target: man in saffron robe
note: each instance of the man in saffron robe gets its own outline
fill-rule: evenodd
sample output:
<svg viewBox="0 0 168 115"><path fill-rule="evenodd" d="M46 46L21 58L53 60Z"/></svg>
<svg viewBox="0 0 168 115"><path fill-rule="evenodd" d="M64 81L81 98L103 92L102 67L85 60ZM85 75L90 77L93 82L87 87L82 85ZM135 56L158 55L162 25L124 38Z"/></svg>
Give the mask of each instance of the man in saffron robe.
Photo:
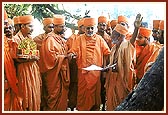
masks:
<svg viewBox="0 0 168 115"><path fill-rule="evenodd" d="M159 23L158 31L156 36L155 37L156 41L151 43L151 44L155 46L155 50L150 57L147 62L145 66L144 71L145 72L152 66L156 59L159 54L160 51L164 45L164 20L160 20Z"/></svg>
<svg viewBox="0 0 168 115"><path fill-rule="evenodd" d="M127 17L122 15L119 15L118 18L118 24L122 24L126 26L129 31L129 23L129 22ZM128 32L126 35L125 39L128 40L130 40L132 37L132 33L130 32Z"/></svg>
<svg viewBox="0 0 168 115"><path fill-rule="evenodd" d="M151 30L147 28L141 27L140 26L139 31L136 42L138 46L142 46L143 47L141 52L140 52L138 56L136 56L136 63L135 67L136 71L137 83L140 81L144 74L144 69L146 64L148 60L151 56L152 54L156 49L156 45L152 44L150 44L149 39L151 34Z"/></svg>
<svg viewBox="0 0 168 115"><path fill-rule="evenodd" d="M17 69L18 85L19 91L19 95L22 99L22 107L24 111L38 111L40 110L41 96L41 78L40 74L39 67L37 64L38 57L35 56L35 57L23 59L24 58L19 58L17 54L17 49L18 49L21 42L26 39L32 40L31 35L31 34L33 31L33 21L34 19L32 15L23 15L25 16L20 16L19 19L21 26L21 28L19 32L12 38L14 38L13 49L13 53L16 55L13 57L15 60Z"/></svg>
<svg viewBox="0 0 168 115"><path fill-rule="evenodd" d="M8 38L5 34L4 37L4 80L3 78L4 82L4 110L7 111L17 111L22 110L22 108L20 104L20 99L18 95L18 80L16 74L16 69L14 65L14 62L10 53L10 48L8 43L8 39L12 39L10 38ZM11 29L9 28L10 24L8 24L8 17L6 12L4 9L4 29ZM10 36L12 34L11 32Z"/></svg>
<svg viewBox="0 0 168 115"><path fill-rule="evenodd" d="M97 28L98 28L97 34L99 35L105 40L109 47L110 48L113 46L111 40L110 36L106 33L107 26L108 22L107 18L104 16L99 16L98 19L98 24Z"/></svg>
<svg viewBox="0 0 168 115"><path fill-rule="evenodd" d="M106 17L104 16L99 16L98 19L98 24L97 28L98 28L97 34L99 35L105 40L109 47L111 49L113 45L110 37L106 32L108 21ZM102 74L101 72L101 78L100 76L101 84L101 94L102 108L100 108L104 111L105 109L106 95L104 86L105 82L105 74L107 74L103 72ZM108 62L109 57L105 56L107 57L103 57L103 67L104 67L108 64L109 60Z"/></svg>
<svg viewBox="0 0 168 115"><path fill-rule="evenodd" d="M76 41L76 46L75 44L69 52L70 57L71 55L73 58L75 53L76 55L77 62L78 68L78 87L77 106L77 110L82 111L93 111L98 110L100 109L101 99L100 92L101 88L100 77L101 72L99 71L88 71L81 69L87 67L93 64L102 67L103 63L103 56L105 55L109 55L110 51L110 50L107 44L103 38L95 33L95 27L96 23L94 18L85 18L84 23L85 30L85 34L80 35Z"/></svg>
<svg viewBox="0 0 168 115"><path fill-rule="evenodd" d="M76 106L77 102L77 87L78 89L77 85L78 83L77 72L78 68L77 66L76 59L74 58L72 59L71 59L69 63L70 71L70 83L68 97L68 106L71 110L72 112ZM77 35L73 33L68 39L66 43L67 43L68 49L68 50L72 48L73 45L77 45L74 43L76 43L76 39L78 39L78 37L82 34L84 34L84 18L83 18L79 20L78 21L78 33Z"/></svg>
<svg viewBox="0 0 168 115"><path fill-rule="evenodd" d="M42 84L46 84L44 82L45 74L43 74L41 69L43 68L43 57L41 51L42 53L42 47L41 49L42 45L42 41L46 38L48 33L52 32L54 27L53 22L53 18L44 18L42 22L43 24L43 29L45 32L39 35L32 39L37 43L37 49L39 50L40 54L40 60L39 58L38 63L40 70L42 80ZM40 110L44 110L44 109L47 104L46 105L47 101L46 99L48 98L46 96L47 94L45 85L42 85L41 100L41 106Z"/></svg>
<svg viewBox="0 0 168 115"><path fill-rule="evenodd" d="M67 53L68 49L65 40L59 35L64 31L65 21L65 17L64 17L60 15L54 15L53 20L54 28L53 32L49 33L46 38L42 40L41 52L40 53L42 61L41 62L40 71L45 75L44 79L44 83L46 83L42 85L45 85L47 93L47 104L45 108L43 109L46 111L66 111L67 107L69 86L70 80L69 70L69 66L68 62Z"/></svg>
<svg viewBox="0 0 168 115"><path fill-rule="evenodd" d="M113 65L113 67L109 69L107 70L109 70L106 77L106 81L105 85L106 91L107 100L106 104L107 106L106 110L109 111L110 111L114 110L116 106L122 102L122 101L128 94L132 90L134 86L133 85L134 69L133 62L135 54L134 41L135 43L136 36L138 32L138 29L141 24L142 19L140 14L138 14L134 23L135 28L134 31L132 38L129 40L124 40L128 31L127 27L123 26L125 25L117 24L112 33L111 39L113 39L113 43L116 45L112 47L110 57L110 64L106 67Z"/></svg>

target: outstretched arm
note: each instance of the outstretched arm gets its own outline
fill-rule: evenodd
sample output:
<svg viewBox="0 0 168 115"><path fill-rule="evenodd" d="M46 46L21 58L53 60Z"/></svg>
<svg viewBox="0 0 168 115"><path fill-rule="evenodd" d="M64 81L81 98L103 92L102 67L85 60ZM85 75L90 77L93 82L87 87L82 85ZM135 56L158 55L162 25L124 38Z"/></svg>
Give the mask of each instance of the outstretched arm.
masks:
<svg viewBox="0 0 168 115"><path fill-rule="evenodd" d="M139 15L138 13L134 22L134 31L131 39L130 40L131 43L134 47L134 43L138 33L138 30L141 25L141 24L143 17L142 18L140 12Z"/></svg>

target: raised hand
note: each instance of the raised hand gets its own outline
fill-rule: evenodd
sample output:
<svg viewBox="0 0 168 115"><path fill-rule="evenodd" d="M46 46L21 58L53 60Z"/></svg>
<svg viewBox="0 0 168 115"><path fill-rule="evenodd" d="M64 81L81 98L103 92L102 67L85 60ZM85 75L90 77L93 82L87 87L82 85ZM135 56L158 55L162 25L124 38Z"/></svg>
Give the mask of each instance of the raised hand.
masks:
<svg viewBox="0 0 168 115"><path fill-rule="evenodd" d="M142 18L140 13L138 13L134 22L134 27L136 28L138 28L142 25L141 24L143 17Z"/></svg>

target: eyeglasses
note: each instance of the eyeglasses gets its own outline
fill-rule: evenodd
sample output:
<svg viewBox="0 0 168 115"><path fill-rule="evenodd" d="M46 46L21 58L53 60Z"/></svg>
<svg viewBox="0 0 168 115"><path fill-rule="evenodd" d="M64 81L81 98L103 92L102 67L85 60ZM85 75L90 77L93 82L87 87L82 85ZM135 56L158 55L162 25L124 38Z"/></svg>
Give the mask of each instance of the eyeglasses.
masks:
<svg viewBox="0 0 168 115"><path fill-rule="evenodd" d="M48 26L48 28L55 28L52 26Z"/></svg>
<svg viewBox="0 0 168 115"><path fill-rule="evenodd" d="M93 30L95 28L93 27L86 27L87 30L91 30L89 29Z"/></svg>
<svg viewBox="0 0 168 115"><path fill-rule="evenodd" d="M103 23L100 23L97 25L105 27L107 25Z"/></svg>
<svg viewBox="0 0 168 115"><path fill-rule="evenodd" d="M55 27L65 28L64 27L66 26L64 25L60 26L62 25L55 25Z"/></svg>
<svg viewBox="0 0 168 115"><path fill-rule="evenodd" d="M13 29L13 26L6 26L3 28L7 29L11 29L9 30Z"/></svg>

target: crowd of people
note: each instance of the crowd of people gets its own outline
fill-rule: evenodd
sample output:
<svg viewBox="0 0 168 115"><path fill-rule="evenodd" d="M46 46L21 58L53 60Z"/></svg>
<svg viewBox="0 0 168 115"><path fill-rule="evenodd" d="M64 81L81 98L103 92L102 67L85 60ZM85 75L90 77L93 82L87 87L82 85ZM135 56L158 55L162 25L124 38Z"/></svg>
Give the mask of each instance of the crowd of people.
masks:
<svg viewBox="0 0 168 115"><path fill-rule="evenodd" d="M4 86L4 111L66 111L69 109L72 111L113 111L127 96L137 85L142 78L146 71L148 71L156 59L164 44L164 20L153 20L153 28L152 30L142 24L143 17L139 14L135 17L133 34L128 31L130 27L127 16L119 15L117 19L109 21L107 17L99 15L97 23L95 18L90 16L84 17L77 21L78 29L78 34L73 33L68 39L65 39L65 17L61 15L53 15L53 17L44 18L42 22L45 32L33 38L31 36L33 29L33 23L34 17L31 15L16 16L12 19L8 18L6 11L4 9ZM18 54L18 49L20 48L20 44L29 39L31 43L35 43L35 49L39 51L39 55L28 57L20 57ZM92 65L96 65L103 68L102 70L92 70L88 71L83 69ZM155 41L151 42L150 41L151 34ZM31 49L25 49L26 51Z"/></svg>

